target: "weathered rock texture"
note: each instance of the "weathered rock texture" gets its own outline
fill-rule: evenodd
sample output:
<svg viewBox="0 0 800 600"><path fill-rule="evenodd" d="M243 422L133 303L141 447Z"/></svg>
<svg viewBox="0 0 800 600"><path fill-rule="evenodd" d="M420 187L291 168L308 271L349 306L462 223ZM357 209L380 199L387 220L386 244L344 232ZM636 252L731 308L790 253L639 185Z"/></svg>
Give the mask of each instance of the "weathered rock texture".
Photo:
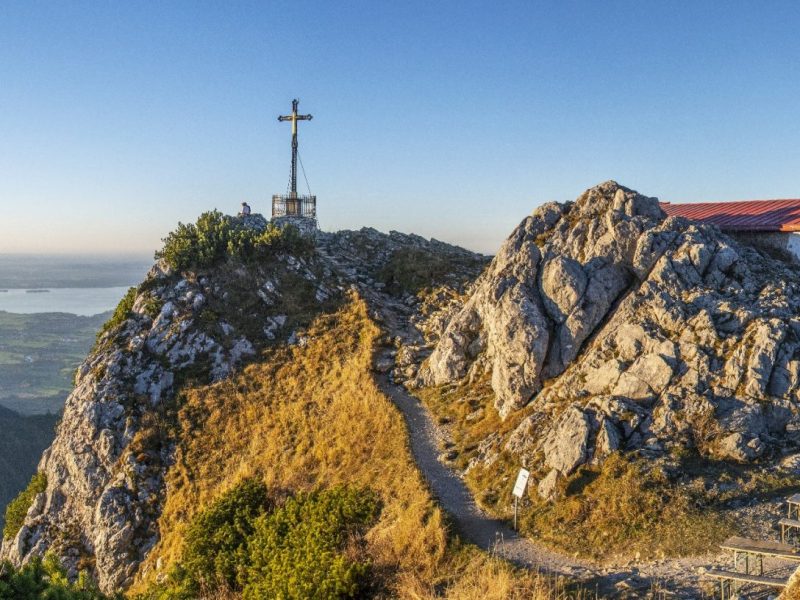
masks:
<svg viewBox="0 0 800 600"><path fill-rule="evenodd" d="M508 439L495 442L495 454L504 447L547 469L566 475L585 462L599 461L615 450L635 449L657 456L676 446L697 448L703 455L746 462L773 456L800 444L798 384L800 380L800 273L794 266L768 257L721 234L718 229L663 215L657 201L608 181L584 193L573 203L543 205L517 227L448 323L415 383L419 385L451 383L489 371L499 413L505 417L525 406L530 413ZM550 494L555 475L543 483L542 494Z"/></svg>
<svg viewBox="0 0 800 600"><path fill-rule="evenodd" d="M318 314L333 310L351 286L382 293L384 268L406 252L442 257L458 267L446 275L454 285L473 280L486 261L481 256L437 241L395 233L387 235L366 228L357 232L319 233L317 251L302 255L280 254L259 263L231 261L199 272L173 272L162 263L156 264L138 289L128 318L101 336L95 348L77 372L74 392L68 398L54 444L44 453L38 468L47 475L47 490L35 499L17 536L3 543L1 556L18 563L51 550L58 555L72 576L89 566L104 591L115 592L130 586L144 558L158 540L158 522L164 495L164 476L174 457L174 425L181 387L193 383L208 383L226 378L246 362L258 359L262 349L271 344L304 343L304 327ZM411 313L416 301L412 294L402 292L386 301ZM245 218L244 225L262 230L267 223L259 214Z"/></svg>

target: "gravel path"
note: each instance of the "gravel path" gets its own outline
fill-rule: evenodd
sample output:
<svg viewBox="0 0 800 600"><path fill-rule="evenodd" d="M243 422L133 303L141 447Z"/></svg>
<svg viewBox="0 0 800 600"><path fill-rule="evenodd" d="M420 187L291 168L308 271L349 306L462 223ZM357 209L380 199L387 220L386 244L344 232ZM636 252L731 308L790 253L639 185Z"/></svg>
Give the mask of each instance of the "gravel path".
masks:
<svg viewBox="0 0 800 600"><path fill-rule="evenodd" d="M451 516L461 536L470 542L517 564L549 572L583 578L595 575L596 571L589 563L558 554L530 540L520 536L504 522L487 516L479 509L462 479L439 460L439 431L427 409L400 386L392 384L386 375L379 375L376 380L382 392L387 395L400 410L406 420L413 455L439 503Z"/></svg>

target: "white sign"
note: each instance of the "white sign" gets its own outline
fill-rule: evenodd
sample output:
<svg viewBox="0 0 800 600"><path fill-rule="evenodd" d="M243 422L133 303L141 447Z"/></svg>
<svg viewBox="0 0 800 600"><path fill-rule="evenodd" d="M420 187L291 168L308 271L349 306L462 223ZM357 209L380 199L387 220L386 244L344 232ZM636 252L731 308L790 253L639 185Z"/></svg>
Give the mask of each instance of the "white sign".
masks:
<svg viewBox="0 0 800 600"><path fill-rule="evenodd" d="M530 474L528 470L521 468L520 470L513 489L513 495L518 498L522 498L524 494Z"/></svg>

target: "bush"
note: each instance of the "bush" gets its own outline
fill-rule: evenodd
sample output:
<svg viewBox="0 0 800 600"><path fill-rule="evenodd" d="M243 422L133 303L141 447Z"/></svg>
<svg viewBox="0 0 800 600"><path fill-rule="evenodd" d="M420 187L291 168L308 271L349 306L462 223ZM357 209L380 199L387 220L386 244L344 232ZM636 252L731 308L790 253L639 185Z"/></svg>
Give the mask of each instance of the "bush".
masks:
<svg viewBox="0 0 800 600"><path fill-rule="evenodd" d="M378 513L378 502L375 494L366 490L338 487L333 489L302 495L289 499L283 507L257 521L255 534L250 543L250 565L242 598L253 600L263 598L308 599L353 598L364 587L369 570L369 562L354 560L351 556L356 549L347 547L348 543L362 535L366 527L374 522Z"/></svg>
<svg viewBox="0 0 800 600"><path fill-rule="evenodd" d="M38 473L33 476L25 490L19 493L16 498L9 503L6 509L5 516L5 523L3 533L3 539L13 539L23 526L25 517L36 495L45 491L47 484L47 479L45 473Z"/></svg>
<svg viewBox="0 0 800 600"><path fill-rule="evenodd" d="M230 490L195 518L186 531L184 555L182 565L189 587L221 587L235 588L241 571L248 565L247 544L255 529L254 520L272 508L265 484L253 479L247 479Z"/></svg>
<svg viewBox="0 0 800 600"><path fill-rule="evenodd" d="M185 535L182 562L170 574L167 584L153 587L141 599L190 599L222 592L243 592L243 598L329 599L354 597L365 584L370 563L354 560L354 548L347 545L359 538L378 515L377 495L368 490L339 487L289 498L281 508L274 509L263 483L249 478L231 489L193 519Z"/></svg>
<svg viewBox="0 0 800 600"><path fill-rule="evenodd" d="M107 600L108 598L99 591L93 581L85 573L81 573L75 583L70 583L63 568L53 555L47 555L44 560L38 557L34 558L18 570L7 562L0 564L0 600Z"/></svg>
<svg viewBox="0 0 800 600"><path fill-rule="evenodd" d="M112 316L101 328L97 335L98 340L107 332L115 328L129 318L137 295L137 287L130 287L123 298L118 304Z"/></svg>
<svg viewBox="0 0 800 600"><path fill-rule="evenodd" d="M165 260L170 267L180 271L190 269L209 268L229 258L247 260L267 257L279 252L309 253L313 248L313 241L291 226L279 228L269 223L263 232L244 225L242 221L225 215L215 210L201 214L195 224L179 223L178 228L162 240L164 244L163 248L155 253L155 258Z"/></svg>

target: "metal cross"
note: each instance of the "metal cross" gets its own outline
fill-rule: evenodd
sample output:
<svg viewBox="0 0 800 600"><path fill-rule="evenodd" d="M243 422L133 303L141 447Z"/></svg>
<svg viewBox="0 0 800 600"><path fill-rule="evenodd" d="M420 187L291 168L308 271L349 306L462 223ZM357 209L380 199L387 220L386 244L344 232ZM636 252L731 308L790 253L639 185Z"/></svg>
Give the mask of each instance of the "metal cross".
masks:
<svg viewBox="0 0 800 600"><path fill-rule="evenodd" d="M312 115L298 115L298 108L299 100L295 98L292 102L292 114L278 117L278 121L291 121L292 125L292 149L291 172L291 194L296 196L297 190L296 181L297 183L297 150L298 146L297 129L297 122L304 120L312 120Z"/></svg>

